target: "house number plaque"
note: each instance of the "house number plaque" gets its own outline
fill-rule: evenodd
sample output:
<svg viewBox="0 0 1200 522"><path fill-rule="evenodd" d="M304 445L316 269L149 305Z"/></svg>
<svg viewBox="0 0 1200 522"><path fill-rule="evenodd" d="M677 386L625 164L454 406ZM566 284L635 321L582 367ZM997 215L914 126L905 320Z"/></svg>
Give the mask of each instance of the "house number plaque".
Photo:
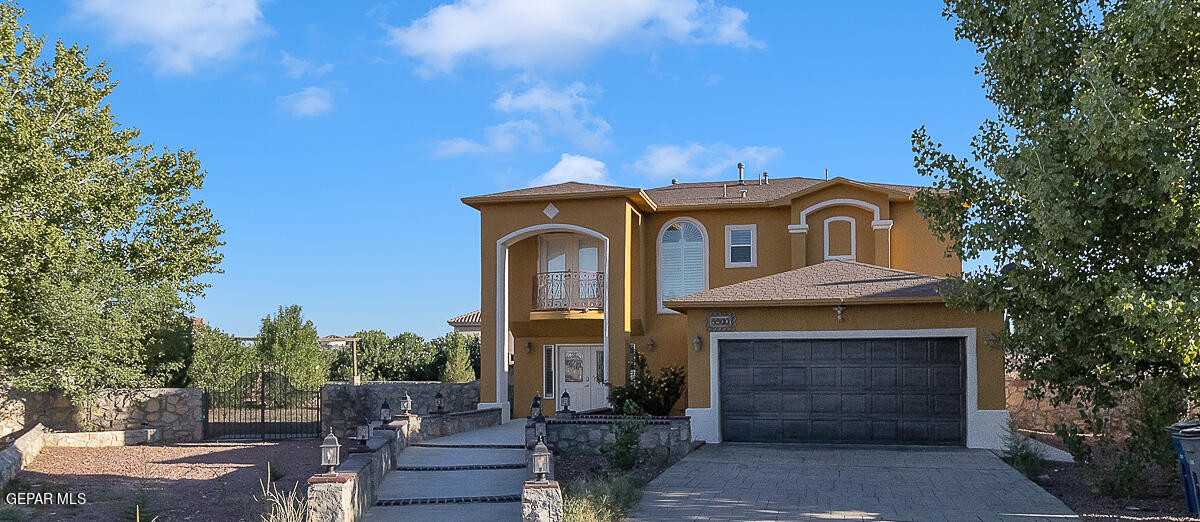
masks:
<svg viewBox="0 0 1200 522"><path fill-rule="evenodd" d="M708 331L713 332L721 332L734 331L736 324L736 315L732 312L723 312L721 313L709 313L707 316L707 323Z"/></svg>

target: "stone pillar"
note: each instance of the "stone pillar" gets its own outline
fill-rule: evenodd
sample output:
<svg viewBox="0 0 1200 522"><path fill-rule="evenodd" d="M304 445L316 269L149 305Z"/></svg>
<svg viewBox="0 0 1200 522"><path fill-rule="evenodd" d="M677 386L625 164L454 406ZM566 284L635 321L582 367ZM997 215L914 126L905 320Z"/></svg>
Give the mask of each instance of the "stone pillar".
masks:
<svg viewBox="0 0 1200 522"><path fill-rule="evenodd" d="M791 268L796 269L806 266L806 245L808 225L793 224L788 226L791 243Z"/></svg>
<svg viewBox="0 0 1200 522"><path fill-rule="evenodd" d="M883 267L891 267L891 261L890 234L893 223L893 220L876 220L872 222L875 238L875 257L874 264Z"/></svg>
<svg viewBox="0 0 1200 522"><path fill-rule="evenodd" d="M561 490L557 481L526 481L524 485L522 495L522 522L561 522L563 518L563 503Z"/></svg>

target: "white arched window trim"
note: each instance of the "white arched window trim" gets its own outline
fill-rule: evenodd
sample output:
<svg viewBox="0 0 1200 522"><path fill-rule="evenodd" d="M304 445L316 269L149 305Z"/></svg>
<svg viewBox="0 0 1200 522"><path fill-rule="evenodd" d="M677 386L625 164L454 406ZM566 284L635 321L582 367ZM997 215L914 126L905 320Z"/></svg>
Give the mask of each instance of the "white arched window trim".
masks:
<svg viewBox="0 0 1200 522"><path fill-rule="evenodd" d="M681 222L687 222L697 227L702 236L703 266L703 289L707 290L709 286L709 237L703 224L694 218L686 217L677 217L669 220L663 224L658 233L655 241L656 263L656 298L658 314L678 314L679 312L665 308L662 303L662 240L665 233L671 225Z"/></svg>
<svg viewBox="0 0 1200 522"><path fill-rule="evenodd" d="M823 225L824 260L832 260L841 259L856 260L856 222L853 217L845 216L832 216L824 220ZM829 226L831 222L836 222L839 221L850 222L850 253L847 255L830 255L829 238Z"/></svg>

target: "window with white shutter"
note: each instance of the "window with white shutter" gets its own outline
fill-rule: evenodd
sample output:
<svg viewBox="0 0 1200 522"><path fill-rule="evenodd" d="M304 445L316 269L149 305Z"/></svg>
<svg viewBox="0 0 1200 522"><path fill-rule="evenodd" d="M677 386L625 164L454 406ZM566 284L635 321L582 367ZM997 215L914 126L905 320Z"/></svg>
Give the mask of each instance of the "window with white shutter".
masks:
<svg viewBox="0 0 1200 522"><path fill-rule="evenodd" d="M555 358L554 353L555 345L543 345L544 383L544 387L543 398L554 399L555 377L554 373L555 363Z"/></svg>
<svg viewBox="0 0 1200 522"><path fill-rule="evenodd" d="M668 223L661 234L659 244L659 313L672 313L661 306L662 301L668 300L706 290L708 284L706 255L707 249L705 233L698 223L686 218L682 218Z"/></svg>

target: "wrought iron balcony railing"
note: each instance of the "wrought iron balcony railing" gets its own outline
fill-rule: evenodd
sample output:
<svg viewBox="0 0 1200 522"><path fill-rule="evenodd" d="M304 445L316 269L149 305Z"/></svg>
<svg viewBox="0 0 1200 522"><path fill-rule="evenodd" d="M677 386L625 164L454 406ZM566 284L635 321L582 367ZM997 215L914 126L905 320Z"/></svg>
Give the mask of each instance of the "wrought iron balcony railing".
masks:
<svg viewBox="0 0 1200 522"><path fill-rule="evenodd" d="M603 311L604 272L568 270L566 271L542 272L535 274L534 283L535 309L540 310L592 310Z"/></svg>

